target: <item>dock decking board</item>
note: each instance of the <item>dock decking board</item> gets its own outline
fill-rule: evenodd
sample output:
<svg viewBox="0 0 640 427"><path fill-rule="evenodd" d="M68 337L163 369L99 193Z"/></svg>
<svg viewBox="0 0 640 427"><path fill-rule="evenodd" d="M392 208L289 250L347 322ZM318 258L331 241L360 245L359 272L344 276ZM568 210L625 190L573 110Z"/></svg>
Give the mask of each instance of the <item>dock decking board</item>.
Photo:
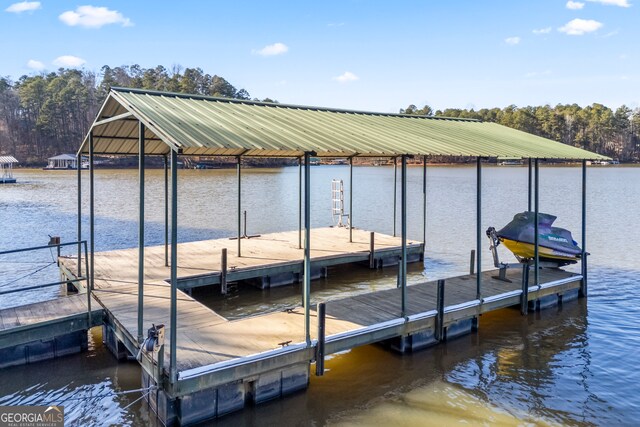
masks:
<svg viewBox="0 0 640 427"><path fill-rule="evenodd" d="M178 320L177 367L179 372L227 361L281 348L282 343L290 342L294 344L304 342L304 317L302 307L288 312L275 312L229 321L178 289ZM272 266L302 262L303 251L297 248L298 231L272 234L242 240L243 257L235 256L237 241L228 239L178 244L178 277L219 273L221 248L227 248L229 272L265 268ZM117 321L130 341L136 345L137 327L137 249L95 253L95 284L94 297ZM399 319L401 290L393 288L327 301L326 333L327 337ZM145 293L144 322L145 330L153 323L166 325L165 340L165 367L169 362L169 321L170 301L169 268L164 266L164 246L145 247ZM358 254L367 260L369 252L369 232L354 229L354 243L348 243L348 229L340 228L312 229L312 264L328 257L350 257ZM407 316L422 313L436 309L436 281L427 281L409 286L407 292ZM466 275L447 279L445 287L445 305L449 306L476 300L476 276ZM520 289L522 270L512 269L507 272L512 284L491 278L497 271L483 271L483 297L496 296ZM400 238L376 234L376 250L399 250ZM573 276L564 270L541 270L541 284ZM76 260L68 257L61 262L71 271L75 271ZM312 337L316 334L315 306L311 308ZM411 242L415 251L418 242Z"/></svg>

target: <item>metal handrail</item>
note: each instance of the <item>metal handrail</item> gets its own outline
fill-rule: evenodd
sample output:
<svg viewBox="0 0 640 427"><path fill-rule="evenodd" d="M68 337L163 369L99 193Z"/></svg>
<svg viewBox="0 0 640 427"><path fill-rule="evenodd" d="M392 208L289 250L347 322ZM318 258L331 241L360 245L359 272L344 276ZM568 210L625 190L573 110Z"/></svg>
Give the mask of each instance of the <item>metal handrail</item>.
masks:
<svg viewBox="0 0 640 427"><path fill-rule="evenodd" d="M68 283L72 283L84 281L88 281L88 276L84 276L79 278L75 279L49 283L45 284L32 286L28 287L23 287L6 291L0 291L0 295L2 295L26 291L38 289L60 285Z"/></svg>
<svg viewBox="0 0 640 427"><path fill-rule="evenodd" d="M65 243L61 243L39 246L35 247L23 248L5 251L0 251L0 255L15 253L25 252L30 251L50 248L55 247L72 246L70 245L86 244L86 240L82 240L78 241Z"/></svg>
<svg viewBox="0 0 640 427"><path fill-rule="evenodd" d="M58 258L60 258L60 248L67 246L78 246L78 252L78 278L74 279L55 282L45 284L19 288L6 291L0 291L0 295L3 295L49 287L70 283L74 283L82 281L86 281L87 297L87 305L88 325L92 325L91 312L91 293L93 285L92 277L89 271L87 240L78 240L78 241L63 243L52 243L47 245L9 250L5 251L0 251L0 255L4 255L45 249L50 248L57 248L58 254ZM81 246L84 250L85 258L85 275L81 277Z"/></svg>

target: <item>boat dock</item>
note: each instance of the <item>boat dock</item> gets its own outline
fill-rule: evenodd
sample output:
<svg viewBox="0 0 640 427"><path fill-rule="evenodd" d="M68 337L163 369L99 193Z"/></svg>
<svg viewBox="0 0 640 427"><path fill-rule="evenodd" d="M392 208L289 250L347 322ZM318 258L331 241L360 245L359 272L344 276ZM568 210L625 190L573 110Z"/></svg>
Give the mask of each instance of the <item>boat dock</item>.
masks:
<svg viewBox="0 0 640 427"><path fill-rule="evenodd" d="M511 282L494 279L496 271L482 272L483 294L481 299L476 299L476 276L472 274L448 279L442 289L442 308L438 311L438 283L426 281L407 287L407 307L402 314L400 287L343 298L339 296L325 303L323 322L324 337L321 341L317 306L311 308L311 343L305 341L304 311L302 307L230 321L189 296L188 289L177 291L177 382L171 382L169 376L170 347L168 325L161 354L142 353L143 386L159 387L148 400L163 422L189 424L241 409L248 402L260 403L308 387L310 365L326 355L363 345L382 342L400 352L412 351L471 332L478 327L479 316L486 312L512 306L520 306L522 301L522 269L509 269L507 276ZM120 359L139 353L137 264L131 261L136 251L121 250L96 253L93 297L104 310L104 338L108 348ZM245 241L242 258L229 257L230 266L234 266L248 287L252 281L285 265L293 272L301 261L302 251L297 248L297 232L267 234ZM349 262L369 266L369 232L353 229L353 243L348 243L349 230L342 228L312 229L312 262L323 266ZM166 323L170 315L171 287L167 280L169 268L164 265L163 246L146 248L143 317L145 327ZM230 251L235 243L226 238L216 240L180 244L178 262L179 282L205 286L202 282L193 282L193 274L211 279L207 286L219 289L219 254L224 247ZM582 276L557 269L540 270L540 285L530 287L527 297L533 310L577 298ZM376 253L383 259L397 257L399 238L376 234ZM76 258L61 258L61 270L72 279L77 267ZM409 241L409 247L419 260L423 244Z"/></svg>
<svg viewBox="0 0 640 427"><path fill-rule="evenodd" d="M86 294L78 294L46 301L0 310L0 368L36 362L62 356L80 352L87 349L87 330L91 327L101 325L103 317L103 309L94 307L89 317Z"/></svg>
<svg viewBox="0 0 640 427"><path fill-rule="evenodd" d="M77 243L77 255L60 259L60 274L87 299L86 328L93 324L93 305L100 306L104 342L117 359L136 357L142 368L141 380L149 406L165 425L191 425L241 409L248 403L261 403L308 387L311 363L315 363L315 375L323 375L325 355L372 343L382 343L399 352L412 351L478 330L483 313L517 305L522 314L587 296L586 208L586 161L608 158L587 151L495 124L465 119L375 113L225 99L112 87L77 153ZM475 247L468 275L407 285L407 264L423 260L428 233L427 164L428 156L457 156L476 160L475 234L468 243ZM180 156L228 156L237 160L237 199L235 240L223 239L178 244L179 228L188 218L178 213ZM536 220L531 239L534 256L511 265L502 264L494 253L494 271L481 264L487 236L483 214L482 165L490 159L507 156L528 160L527 202L520 207L510 201L509 210L531 212ZM539 163L545 159L581 161L581 252L574 261L580 263L579 275L540 262L539 217ZM297 231L249 237L242 225L242 165L245 158L291 157L298 160ZM137 248L105 252L95 252L95 154L138 156L138 241ZM189 296L195 286L224 294L230 282L263 288L301 282L301 306L277 313L266 307L261 315L230 321ZM382 205L393 205L393 237L358 229L359 211L353 205L355 157L389 158L393 167L393 194L386 195L366 181L357 185ZM397 288L344 297L311 305L312 280L327 275L330 266L356 263L370 269L397 265ZM145 160L149 156L164 157L164 245L149 247L145 242ZM312 185L311 165L314 158L341 158L349 166L348 195L340 178ZM408 192L407 162L418 157L422 164L422 192ZM420 205L421 241L408 240L408 212ZM331 206L318 207L312 200L312 189L331 188ZM332 213L334 228L311 229L311 215ZM89 194L87 240L83 240L83 185ZM89 174L84 185L81 156L88 155ZM193 209L198 200L181 200L183 212ZM408 204L410 196L422 199ZM279 203L275 188L273 203ZM452 181L451 192L459 190Z"/></svg>

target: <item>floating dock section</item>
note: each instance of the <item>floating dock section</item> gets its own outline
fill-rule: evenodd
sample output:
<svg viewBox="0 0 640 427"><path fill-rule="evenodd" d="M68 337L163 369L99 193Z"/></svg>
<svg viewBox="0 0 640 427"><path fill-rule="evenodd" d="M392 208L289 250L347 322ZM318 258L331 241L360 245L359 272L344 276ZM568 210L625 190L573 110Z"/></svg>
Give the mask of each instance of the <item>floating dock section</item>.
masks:
<svg viewBox="0 0 640 427"><path fill-rule="evenodd" d="M187 425L241 409L249 402L259 403L305 389L309 383L310 365L326 355L363 345L381 342L400 352L417 350L470 332L478 326L478 318L482 313L510 306L519 306L522 301L522 270L511 269L508 273L509 282L494 279L495 271L482 272L483 294L481 299L476 299L476 276L468 275L448 279L439 292L437 282L424 282L407 287L406 313L402 314L400 287L327 301L322 320L314 306L311 314L312 330L318 331L319 323L323 324L324 340L315 332L310 343L305 341L304 309L299 308L230 321L189 296L189 292L178 290L177 335L177 359L178 381L172 382L169 375L169 343L166 338L160 351L142 353L141 359L143 387L153 387L147 401L163 423ZM96 253L93 297L104 310L104 339L109 349L120 359L139 354L137 264L131 261L133 252L125 250ZM297 232L265 235L245 242L242 261L229 256L228 261L247 286L266 275L282 274L285 265L294 273L302 255L297 246ZM349 231L343 228L313 229L312 262L323 266L354 262L369 267L369 232L353 229L353 243L336 245L336 239L344 241ZM180 283L219 288L219 253L230 244L225 239L181 244L178 265ZM147 248L144 290L144 326L164 324L170 313L170 285L166 282L168 267L164 266L163 246ZM540 285L529 287L527 299L532 310L577 298L582 276L557 269L542 269L539 274ZM397 259L397 237L376 235L379 260ZM73 280L77 259L62 258L61 270ZM422 251L422 243L409 242L410 251L419 261ZM207 278L208 283L194 281L194 272L201 279ZM347 248L340 252L335 246ZM376 265L389 265L383 261Z"/></svg>

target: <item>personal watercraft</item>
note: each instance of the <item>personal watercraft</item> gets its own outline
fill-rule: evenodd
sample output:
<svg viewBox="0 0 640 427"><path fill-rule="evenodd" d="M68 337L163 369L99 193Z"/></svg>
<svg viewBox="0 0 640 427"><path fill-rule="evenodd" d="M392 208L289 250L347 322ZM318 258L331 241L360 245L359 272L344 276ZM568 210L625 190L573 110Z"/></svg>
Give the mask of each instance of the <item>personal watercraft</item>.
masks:
<svg viewBox="0 0 640 427"><path fill-rule="evenodd" d="M538 227L539 261L557 264L559 266L576 263L582 255L582 250L573 239L570 231L562 228L552 226L557 216L538 212ZM496 246L501 242L521 261L535 258L535 212L526 211L515 215L512 221L500 230L496 231L492 228L486 231L489 238L497 238Z"/></svg>

